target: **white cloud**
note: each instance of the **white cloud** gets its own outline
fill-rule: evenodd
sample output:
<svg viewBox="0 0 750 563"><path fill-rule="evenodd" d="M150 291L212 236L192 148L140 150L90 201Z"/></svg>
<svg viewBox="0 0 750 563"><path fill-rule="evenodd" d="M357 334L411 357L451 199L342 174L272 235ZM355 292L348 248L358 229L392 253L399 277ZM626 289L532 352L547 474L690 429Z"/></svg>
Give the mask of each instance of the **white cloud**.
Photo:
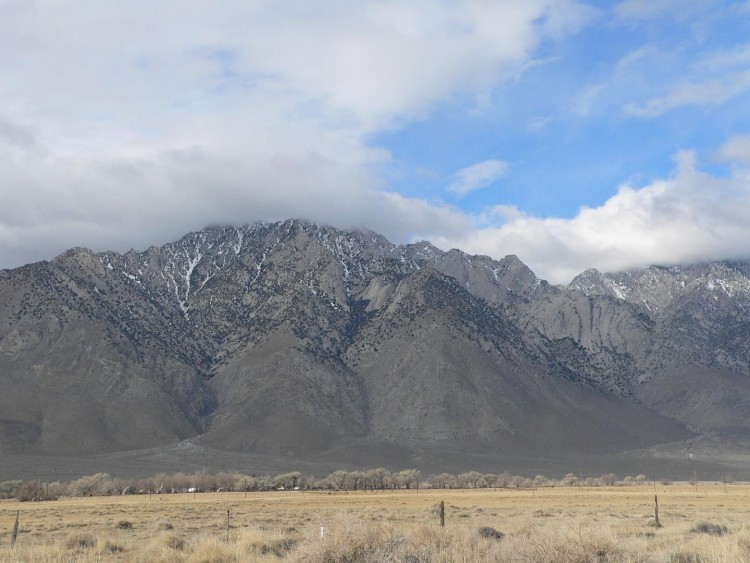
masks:
<svg viewBox="0 0 750 563"><path fill-rule="evenodd" d="M652 264L673 264L721 259L747 259L750 253L747 243L750 237L750 176L736 175L729 178L717 178L696 169L694 154L688 151L678 154L676 171L672 177L638 188L623 185L615 195L599 207L582 209L571 219L531 217L513 208L496 209L506 222L498 227L480 227L460 237L444 237L434 240L438 246L444 248L458 247L470 252L490 255L498 258L510 254L518 254L538 275L556 283L567 283L577 274L589 267L596 267L603 271L615 271ZM733 159L750 163L750 144L743 140L728 143L725 153Z"/></svg>
<svg viewBox="0 0 750 563"><path fill-rule="evenodd" d="M740 135L730 139L721 147L717 153L717 157L722 161L731 163L741 168L750 169L750 135Z"/></svg>
<svg viewBox="0 0 750 563"><path fill-rule="evenodd" d="M708 54L701 59L697 61L692 65L695 69L706 72L718 72L728 70L735 68L747 68L750 64L750 44L742 44L729 49Z"/></svg>
<svg viewBox="0 0 750 563"><path fill-rule="evenodd" d="M121 249L163 242L206 224L303 217L342 226L366 224L398 239L418 230L454 235L466 226L468 218L454 209L389 193L379 178L388 153L369 144L372 135L427 116L436 104L449 99L482 97L532 59L536 48L547 38L577 30L588 19L589 10L574 0L487 1L395 0L358 2L241 0L146 2L62 0L55 2L0 2L0 69L0 200L0 267L15 266L27 260L45 258L74 245Z"/></svg>
<svg viewBox="0 0 750 563"><path fill-rule="evenodd" d="M73 158L48 161L31 173L28 163L20 164L0 155L0 166L5 172L4 181L14 184L18 189L6 192L0 211L0 261L13 264L49 258L76 244L84 244L97 250L141 248L174 240L191 230L210 224L241 224L262 220L277 220L299 217L344 228L368 227L397 240L407 240L413 232L458 236L470 228L470 219L457 209L403 196L377 187L367 173L329 159L322 153L297 154L292 150L282 153L255 156L197 148L132 159L95 159Z"/></svg>
<svg viewBox="0 0 750 563"><path fill-rule="evenodd" d="M626 113L638 117L653 118L682 106L691 105L697 106L714 105L719 105L736 96L750 90L750 71L734 72L724 77L712 79L701 83L689 83L678 85L666 96L653 99L642 105L634 104L628 104L625 109Z"/></svg>
<svg viewBox="0 0 750 563"><path fill-rule="evenodd" d="M459 170L454 175L455 181L448 186L447 190L460 196L463 196L471 192L487 187L503 176L506 175L509 169L509 164L505 161L494 159L490 159L472 165Z"/></svg>
<svg viewBox="0 0 750 563"><path fill-rule="evenodd" d="M545 128L556 119L551 116L547 116L541 117L542 116L537 116L530 119L527 125L527 129L531 131L540 131Z"/></svg>
<svg viewBox="0 0 750 563"><path fill-rule="evenodd" d="M585 86L573 103L571 109L574 115L586 117L603 114L608 115L614 111L619 111L621 107L633 99L641 99L645 97L653 90L654 86L662 83L664 79L663 69L675 66L672 54L663 52L651 45L643 45L627 53L618 60L605 79Z"/></svg>
<svg viewBox="0 0 750 563"><path fill-rule="evenodd" d="M646 43L629 52L618 60L604 78L584 85L571 107L572 114L584 117L610 115L614 113L621 113L628 117L652 119L682 107L712 107L723 106L750 91L750 45L745 44L709 51L696 49L694 45L686 44L666 48L658 43Z"/></svg>

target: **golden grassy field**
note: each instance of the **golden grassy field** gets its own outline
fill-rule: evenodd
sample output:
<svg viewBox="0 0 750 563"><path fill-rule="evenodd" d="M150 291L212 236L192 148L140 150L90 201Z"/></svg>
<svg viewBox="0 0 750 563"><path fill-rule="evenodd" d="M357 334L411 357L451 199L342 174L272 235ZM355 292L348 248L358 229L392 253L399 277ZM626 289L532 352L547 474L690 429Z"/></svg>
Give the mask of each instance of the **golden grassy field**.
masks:
<svg viewBox="0 0 750 563"><path fill-rule="evenodd" d="M729 562L750 561L750 485L699 484L663 486L569 487L527 489L433 490L382 492L302 492L212 493L73 498L37 503L0 502L0 561L150 561L173 562L274 561L472 561L530 561L561 562L610 561ZM9 544L17 510L20 514L20 529L14 549ZM440 501L445 501L446 526L441 530L435 506ZM658 493L661 528L654 527L654 492ZM503 533L503 537L483 537L479 530L486 526ZM722 535L701 532L700 524L715 525Z"/></svg>

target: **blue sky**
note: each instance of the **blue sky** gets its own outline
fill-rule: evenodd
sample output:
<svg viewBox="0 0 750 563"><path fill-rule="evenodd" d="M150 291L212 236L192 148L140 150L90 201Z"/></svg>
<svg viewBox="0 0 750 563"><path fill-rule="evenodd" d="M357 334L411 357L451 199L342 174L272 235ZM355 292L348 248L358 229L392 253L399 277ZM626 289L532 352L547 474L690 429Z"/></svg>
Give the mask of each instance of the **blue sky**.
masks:
<svg viewBox="0 0 750 563"><path fill-rule="evenodd" d="M212 223L235 224L300 217L344 228L372 228L400 243L426 238L441 246L494 256L516 254L543 277L562 284L587 267L609 270L693 261L750 257L750 7L749 1L631 0L604 3L572 0L437 0L340 2L199 0L91 3L78 0L35 2L0 0L0 198L0 268L50 258L71 246L121 250L163 243Z"/></svg>
<svg viewBox="0 0 750 563"><path fill-rule="evenodd" d="M462 97L440 106L426 119L377 136L371 142L388 147L393 156L388 182L401 192L428 198L450 182L453 172L484 159L503 159L510 169L491 184L467 195L441 194L444 199L474 213L497 202L514 205L533 215L573 217L581 206L599 206L612 196L622 182L643 184L669 176L674 168L673 155L685 148L697 150L703 166L720 174L727 168L712 158L712 152L730 137L750 130L750 99L745 90L720 102L685 103L654 111L654 115L638 115L634 108L642 108L684 86L724 80L725 72L743 71L750 62L750 14L742 14L741 5L704 2L706 7L684 17L676 17L679 7L650 18L616 19L616 2L602 8L579 33L560 39L550 39L538 49L530 65L511 80L498 85L484 103ZM713 68L711 61L740 51L746 58L723 68Z"/></svg>

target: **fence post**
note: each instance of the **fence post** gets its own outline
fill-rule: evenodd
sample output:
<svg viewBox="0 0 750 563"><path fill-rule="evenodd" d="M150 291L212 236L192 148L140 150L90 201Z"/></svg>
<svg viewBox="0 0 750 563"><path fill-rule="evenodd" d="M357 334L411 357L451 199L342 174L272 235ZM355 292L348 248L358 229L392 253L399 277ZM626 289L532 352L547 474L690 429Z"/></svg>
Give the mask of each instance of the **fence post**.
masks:
<svg viewBox="0 0 750 563"><path fill-rule="evenodd" d="M445 527L445 510L444 501L440 501L440 523L441 527Z"/></svg>
<svg viewBox="0 0 750 563"><path fill-rule="evenodd" d="M655 525L657 528L661 526L659 518L658 499L657 495L655 495Z"/></svg>
<svg viewBox="0 0 750 563"><path fill-rule="evenodd" d="M17 514L15 522L12 533L10 546L13 547L16 542L19 527L19 523L20 509L17 513Z"/></svg>

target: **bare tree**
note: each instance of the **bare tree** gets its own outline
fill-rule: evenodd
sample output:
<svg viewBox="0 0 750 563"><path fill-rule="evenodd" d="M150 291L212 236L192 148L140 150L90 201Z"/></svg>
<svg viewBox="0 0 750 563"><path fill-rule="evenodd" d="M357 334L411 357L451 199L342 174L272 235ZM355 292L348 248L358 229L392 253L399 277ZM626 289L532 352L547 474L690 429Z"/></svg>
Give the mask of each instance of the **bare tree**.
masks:
<svg viewBox="0 0 750 563"><path fill-rule="evenodd" d="M496 486L500 488L507 488L510 484L511 478L512 478L509 472L506 471L498 476L496 482Z"/></svg>
<svg viewBox="0 0 750 563"><path fill-rule="evenodd" d="M328 481L332 484L334 489L340 490L344 490L347 482L348 478L347 472L341 470L337 470L328 476Z"/></svg>
<svg viewBox="0 0 750 563"><path fill-rule="evenodd" d="M446 473L442 473L432 477L429 480L434 488L444 489L448 488L452 488L455 483L455 478L453 475Z"/></svg>
<svg viewBox="0 0 750 563"><path fill-rule="evenodd" d="M110 479L109 473L99 473L94 475L82 477L72 482L69 487L69 491L72 496L93 496L101 493L100 488L102 484Z"/></svg>
<svg viewBox="0 0 750 563"><path fill-rule="evenodd" d="M409 469L399 472L398 475L399 481L401 485L407 489L411 489L418 488L419 482L421 479L421 474L419 470L413 469Z"/></svg>
<svg viewBox="0 0 750 563"><path fill-rule="evenodd" d="M46 493L45 488L38 479L37 480L29 481L20 486L16 492L15 497L19 502L34 502L48 500L54 500L56 497L51 496Z"/></svg>

